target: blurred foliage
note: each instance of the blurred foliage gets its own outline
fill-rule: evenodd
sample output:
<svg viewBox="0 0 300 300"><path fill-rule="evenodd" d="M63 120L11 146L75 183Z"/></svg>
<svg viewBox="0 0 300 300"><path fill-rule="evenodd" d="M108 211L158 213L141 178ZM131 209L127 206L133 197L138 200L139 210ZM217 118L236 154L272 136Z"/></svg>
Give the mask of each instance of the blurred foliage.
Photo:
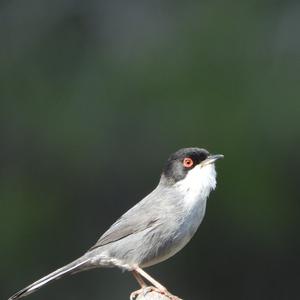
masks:
<svg viewBox="0 0 300 300"><path fill-rule="evenodd" d="M30 282L75 258L93 244L104 230L122 213L154 188L164 161L170 153L182 147L199 146L225 155L225 159L218 164L219 182L216 192L210 197L206 218L194 240L175 258L148 270L175 293L187 299L297 299L299 295L299 232L300 224L299 211L300 125L299 44L300 4L296 1L166 1L60 1L0 1L0 124L1 144L0 159L1 241L1 295L4 299ZM123 299L137 286L129 274L110 270L99 270L81 274L58 282L33 295L32 299L95 299Z"/></svg>

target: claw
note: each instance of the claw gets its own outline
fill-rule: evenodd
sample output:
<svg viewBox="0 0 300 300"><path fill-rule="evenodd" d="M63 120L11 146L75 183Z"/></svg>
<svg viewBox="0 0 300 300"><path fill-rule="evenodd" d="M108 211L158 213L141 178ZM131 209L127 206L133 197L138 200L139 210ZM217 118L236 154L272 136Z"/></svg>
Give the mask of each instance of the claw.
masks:
<svg viewBox="0 0 300 300"><path fill-rule="evenodd" d="M144 287L131 293L130 296L130 300L134 300L138 295L143 294L143 296L146 296L147 293L154 291L161 293L158 289L152 286L147 286L145 287Z"/></svg>
<svg viewBox="0 0 300 300"><path fill-rule="evenodd" d="M182 300L182 299L172 294L166 289L164 290L159 290L158 292L169 298L171 300Z"/></svg>
<svg viewBox="0 0 300 300"><path fill-rule="evenodd" d="M138 295L143 294L143 296L150 292L155 292L163 295L167 297L171 300L183 300L172 294L166 289L159 289L153 286L147 286L135 291L130 294L130 300L134 300Z"/></svg>
<svg viewBox="0 0 300 300"><path fill-rule="evenodd" d="M134 300L139 294L143 294L144 297L150 290L149 287L144 287L140 289L135 291L130 294L130 300Z"/></svg>

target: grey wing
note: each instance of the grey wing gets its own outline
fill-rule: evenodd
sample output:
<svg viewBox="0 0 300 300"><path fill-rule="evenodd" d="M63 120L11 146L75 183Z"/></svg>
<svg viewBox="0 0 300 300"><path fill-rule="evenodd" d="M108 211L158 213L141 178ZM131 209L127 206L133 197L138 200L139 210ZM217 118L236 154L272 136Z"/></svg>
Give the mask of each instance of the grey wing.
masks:
<svg viewBox="0 0 300 300"><path fill-rule="evenodd" d="M155 200L157 200L155 196L155 190L141 201L129 210L123 215L102 235L94 246L89 249L90 251L94 249L122 239L129 235L142 231L151 227L156 226L156 224L159 219L159 215L156 210Z"/></svg>

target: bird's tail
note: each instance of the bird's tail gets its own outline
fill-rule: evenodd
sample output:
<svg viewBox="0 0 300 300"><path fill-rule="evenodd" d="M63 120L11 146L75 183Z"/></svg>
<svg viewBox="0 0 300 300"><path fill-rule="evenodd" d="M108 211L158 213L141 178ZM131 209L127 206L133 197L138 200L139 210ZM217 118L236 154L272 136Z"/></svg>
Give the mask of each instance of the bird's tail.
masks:
<svg viewBox="0 0 300 300"><path fill-rule="evenodd" d="M19 291L9 298L8 300L12 300L21 298L26 296L36 291L45 285L55 280L63 277L80 271L89 268L88 259L87 259L80 258L62 267L40 279Z"/></svg>

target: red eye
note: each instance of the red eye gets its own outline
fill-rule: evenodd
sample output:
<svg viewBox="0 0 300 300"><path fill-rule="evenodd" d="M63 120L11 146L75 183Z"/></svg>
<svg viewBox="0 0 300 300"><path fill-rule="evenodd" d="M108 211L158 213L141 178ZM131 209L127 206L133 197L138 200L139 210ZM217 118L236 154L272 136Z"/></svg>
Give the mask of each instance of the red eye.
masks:
<svg viewBox="0 0 300 300"><path fill-rule="evenodd" d="M191 168L192 167L194 163L192 159L187 157L188 158L184 158L183 162L183 166L187 168Z"/></svg>

